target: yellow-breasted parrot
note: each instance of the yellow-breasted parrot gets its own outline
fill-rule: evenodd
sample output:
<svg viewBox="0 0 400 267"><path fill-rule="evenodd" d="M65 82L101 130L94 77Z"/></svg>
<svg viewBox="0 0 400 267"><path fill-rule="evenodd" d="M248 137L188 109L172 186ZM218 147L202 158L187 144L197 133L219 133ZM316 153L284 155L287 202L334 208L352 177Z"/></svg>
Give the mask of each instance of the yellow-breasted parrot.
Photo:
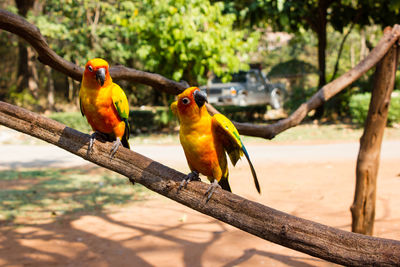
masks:
<svg viewBox="0 0 400 267"><path fill-rule="evenodd" d="M130 148L128 141L130 133L129 120L129 107L127 98L124 92L119 85L113 83L112 79L109 73L109 66L106 60L96 58L88 61L85 67L79 94L81 114L86 117L94 132L90 137L89 152L92 148L96 135L104 136L109 141L114 141L110 155L110 158L112 158L121 144L128 149Z"/></svg>
<svg viewBox="0 0 400 267"><path fill-rule="evenodd" d="M210 188L205 194L209 194L207 200L209 200L215 189L219 186L226 190L232 192L228 180L229 175L226 154L227 153L233 165L235 165L239 159L244 154L249 163L257 191L260 193L260 188L257 176L246 149L241 140L237 130L230 120L221 114L210 115L207 110L205 105L207 98L206 94L195 87L189 87L182 93L178 95L178 100L171 104L171 108L174 114L178 117L180 124L180 129L179 136L189 167L191 171L182 182L180 188L191 180L199 180L199 173L206 175L211 184Z"/></svg>

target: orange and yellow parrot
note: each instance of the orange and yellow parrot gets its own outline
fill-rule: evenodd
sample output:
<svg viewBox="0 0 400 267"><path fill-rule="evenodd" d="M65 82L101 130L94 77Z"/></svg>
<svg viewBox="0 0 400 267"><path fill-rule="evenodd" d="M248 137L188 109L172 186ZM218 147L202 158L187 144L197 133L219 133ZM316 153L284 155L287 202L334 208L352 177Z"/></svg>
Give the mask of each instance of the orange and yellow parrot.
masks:
<svg viewBox="0 0 400 267"><path fill-rule="evenodd" d="M128 142L130 131L128 119L129 115L129 107L127 98L123 90L117 84L113 83L109 71L108 63L104 60L99 58L95 58L88 61L85 67L79 94L81 114L86 117L94 132L90 137L89 151L91 151L96 135L104 136L109 141L114 141L110 156L112 158L121 144L125 147L129 149L130 147Z"/></svg>
<svg viewBox="0 0 400 267"><path fill-rule="evenodd" d="M221 114L210 115L207 110L205 104L207 97L205 93L201 91L196 87L190 87L178 96L178 100L171 104L171 108L173 112L178 118L180 122L180 140L191 172L181 184L180 188L192 180L199 180L199 173L205 175L212 184L205 194L209 194L207 200L209 200L216 187L221 187L226 190L232 192L228 180L229 175L226 154L227 152L234 167L240 157L244 154L249 163L257 191L260 193L260 188L256 173L237 130L230 120Z"/></svg>

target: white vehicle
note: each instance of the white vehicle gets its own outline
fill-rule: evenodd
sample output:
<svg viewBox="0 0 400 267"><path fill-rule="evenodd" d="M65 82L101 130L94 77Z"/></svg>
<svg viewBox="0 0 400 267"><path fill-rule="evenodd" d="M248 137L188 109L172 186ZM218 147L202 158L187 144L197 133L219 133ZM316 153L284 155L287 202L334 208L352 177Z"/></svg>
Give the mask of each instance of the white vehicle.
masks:
<svg viewBox="0 0 400 267"><path fill-rule="evenodd" d="M247 106L258 105L269 105L274 109L278 109L282 108L286 94L285 86L282 84L274 84L270 83L266 76L258 69L251 69L248 71L241 71L232 75L232 80L228 83L222 83L219 78L214 78L209 86L201 86L200 89L206 92L208 97L208 101L210 104L221 105Z"/></svg>

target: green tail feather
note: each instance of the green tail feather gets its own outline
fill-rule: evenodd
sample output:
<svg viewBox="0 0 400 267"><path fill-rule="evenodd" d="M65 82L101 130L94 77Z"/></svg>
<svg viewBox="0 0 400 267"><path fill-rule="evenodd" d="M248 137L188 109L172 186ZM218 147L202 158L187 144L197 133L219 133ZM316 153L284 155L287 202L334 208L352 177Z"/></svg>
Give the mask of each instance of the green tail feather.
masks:
<svg viewBox="0 0 400 267"><path fill-rule="evenodd" d="M258 180L255 170L249 156L247 151L243 144L242 143L242 148L246 158L250 166L252 174L254 180L255 186L259 194L261 194L260 186Z"/></svg>

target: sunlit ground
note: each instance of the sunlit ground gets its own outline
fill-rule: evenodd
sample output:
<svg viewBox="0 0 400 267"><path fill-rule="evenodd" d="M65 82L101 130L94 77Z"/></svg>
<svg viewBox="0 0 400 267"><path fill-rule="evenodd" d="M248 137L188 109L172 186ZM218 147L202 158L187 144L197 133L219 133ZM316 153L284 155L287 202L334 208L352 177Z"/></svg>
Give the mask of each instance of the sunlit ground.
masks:
<svg viewBox="0 0 400 267"><path fill-rule="evenodd" d="M58 168L24 168L22 159L13 157L12 161L19 161L18 167L5 169L8 161L0 162L3 168L0 172L0 265L18 266L22 265L45 266L63 265L108 266L317 266L334 266L329 263L266 241L185 207L152 192L137 183L133 187L126 178L100 167L92 165ZM249 175L249 167L245 161L239 161L236 167L230 169L231 187L236 194L290 214L349 231L352 219L349 210L354 195L357 142L363 130L347 125L324 125L306 124L286 131L270 141L251 137L243 137L250 153L262 187L262 195L257 195ZM399 226L400 222L398 190L400 183L399 159L397 155L398 141L394 141L396 151L386 144L379 170L375 232L377 237L400 239ZM186 172L188 168L180 147L177 134L131 136L132 148L175 169ZM10 147L29 148L30 153L52 146L36 139L0 126L0 145L12 144ZM400 140L400 129L387 127L384 140ZM320 145L329 149L331 153L319 150ZM53 161L58 162L59 158L54 156ZM350 151L341 151L350 147Z"/></svg>

